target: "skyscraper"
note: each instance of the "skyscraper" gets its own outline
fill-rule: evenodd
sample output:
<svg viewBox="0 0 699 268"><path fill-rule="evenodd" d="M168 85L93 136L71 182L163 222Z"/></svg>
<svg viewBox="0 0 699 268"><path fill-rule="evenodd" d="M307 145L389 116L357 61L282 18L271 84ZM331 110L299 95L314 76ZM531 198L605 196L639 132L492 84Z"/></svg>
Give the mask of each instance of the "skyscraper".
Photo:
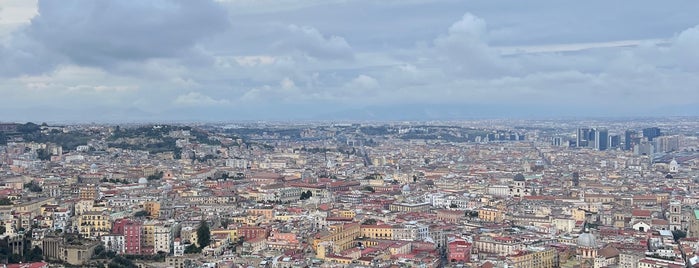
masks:
<svg viewBox="0 0 699 268"><path fill-rule="evenodd" d="M657 127L650 127L652 128L647 128L643 129L643 137L645 137L649 140L647 141L653 141L653 139L662 135L660 129Z"/></svg>
<svg viewBox="0 0 699 268"><path fill-rule="evenodd" d="M594 145L595 149L602 151L607 149L609 146L609 137L608 130L606 129L595 129L595 134Z"/></svg>
<svg viewBox="0 0 699 268"><path fill-rule="evenodd" d="M577 147L587 147L588 145L589 137L591 132L589 128L578 128L576 137L577 143Z"/></svg>
<svg viewBox="0 0 699 268"><path fill-rule="evenodd" d="M633 130L627 130L625 131L624 150L629 151L633 150L635 144L634 140L637 136L637 131Z"/></svg>
<svg viewBox="0 0 699 268"><path fill-rule="evenodd" d="M620 145L621 138L620 135L610 135L609 138L609 144L608 142L609 148L618 148Z"/></svg>

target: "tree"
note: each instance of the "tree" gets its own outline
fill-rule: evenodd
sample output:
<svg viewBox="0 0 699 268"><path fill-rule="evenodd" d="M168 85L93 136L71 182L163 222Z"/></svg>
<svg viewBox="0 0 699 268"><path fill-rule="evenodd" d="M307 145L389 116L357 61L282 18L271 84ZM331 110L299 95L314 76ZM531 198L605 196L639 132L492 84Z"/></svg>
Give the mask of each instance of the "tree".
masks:
<svg viewBox="0 0 699 268"><path fill-rule="evenodd" d="M6 227L4 225L0 225L0 235L1 235L5 234L6 230Z"/></svg>
<svg viewBox="0 0 699 268"><path fill-rule="evenodd" d="M137 212L134 215L134 217L145 217L149 215L149 213L148 212L144 210L141 210Z"/></svg>
<svg viewBox="0 0 699 268"><path fill-rule="evenodd" d="M0 198L0 205L12 205L12 203L10 199L6 197L4 198Z"/></svg>
<svg viewBox="0 0 699 268"><path fill-rule="evenodd" d="M577 187L578 185L579 187L579 180L580 182L579 173L577 172L573 172L572 174L572 178L573 186Z"/></svg>
<svg viewBox="0 0 699 268"><path fill-rule="evenodd" d="M370 218L365 220L362 222L362 225L376 225L377 223L378 222L374 219Z"/></svg>
<svg viewBox="0 0 699 268"><path fill-rule="evenodd" d="M40 160L45 161L50 160L51 156L51 154L48 150L44 149L39 149L35 152L37 152L37 158Z"/></svg>
<svg viewBox="0 0 699 268"><path fill-rule="evenodd" d="M227 229L227 228L230 223L230 219L226 218L224 218L220 220L222 228Z"/></svg>
<svg viewBox="0 0 699 268"><path fill-rule="evenodd" d="M34 181L32 181L24 185L24 189L25 188L32 192L42 192L42 188L39 184Z"/></svg>
<svg viewBox="0 0 699 268"><path fill-rule="evenodd" d="M374 193L375 191L375 189L371 186L365 186L363 189L363 190Z"/></svg>
<svg viewBox="0 0 699 268"><path fill-rule="evenodd" d="M193 244L189 245L190 246L185 247L184 253L186 254L201 253L201 248L200 248Z"/></svg>
<svg viewBox="0 0 699 268"><path fill-rule="evenodd" d="M34 248L30 250L26 256L25 257L25 261L30 262L38 262L43 260L43 253L42 249L37 246L34 246Z"/></svg>
<svg viewBox="0 0 699 268"><path fill-rule="evenodd" d="M453 203L452 202L449 206L449 208L457 208L458 207L457 204Z"/></svg>
<svg viewBox="0 0 699 268"><path fill-rule="evenodd" d="M202 220L200 223L199 227L197 229L197 239L199 246L200 249L202 249L209 245L211 242L211 238L210 229L208 224L206 220Z"/></svg>
<svg viewBox="0 0 699 268"><path fill-rule="evenodd" d="M686 237L687 235L687 233L685 231L681 230L674 230L673 232L672 230L673 237L675 241L679 241L681 239Z"/></svg>
<svg viewBox="0 0 699 268"><path fill-rule="evenodd" d="M305 192L302 192L301 195L300 200L305 200L310 198L311 196L312 198L312 192L309 190Z"/></svg>

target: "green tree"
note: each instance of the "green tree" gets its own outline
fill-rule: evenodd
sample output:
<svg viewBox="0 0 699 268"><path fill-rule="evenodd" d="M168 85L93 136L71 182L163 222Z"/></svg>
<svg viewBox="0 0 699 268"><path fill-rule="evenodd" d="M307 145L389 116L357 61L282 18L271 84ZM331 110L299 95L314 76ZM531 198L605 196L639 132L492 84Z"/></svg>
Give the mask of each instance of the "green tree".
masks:
<svg viewBox="0 0 699 268"><path fill-rule="evenodd" d="M377 223L376 219L370 218L365 220L362 223L362 225L376 225Z"/></svg>
<svg viewBox="0 0 699 268"><path fill-rule="evenodd" d="M10 199L6 197L4 198L0 198L0 205L12 205L12 203Z"/></svg>
<svg viewBox="0 0 699 268"><path fill-rule="evenodd" d="M201 253L201 248L200 248L193 244L189 245L190 246L185 247L184 253L186 254Z"/></svg>
<svg viewBox="0 0 699 268"><path fill-rule="evenodd" d="M365 191L371 192L374 193L375 191L375 189L371 186L366 186L362 189Z"/></svg>
<svg viewBox="0 0 699 268"><path fill-rule="evenodd" d="M457 204L453 203L452 202L449 206L449 208L457 208L458 207Z"/></svg>
<svg viewBox="0 0 699 268"><path fill-rule="evenodd" d="M673 232L672 230L673 237L675 241L679 241L680 239L685 238L687 237L687 233L685 231L681 230L674 230Z"/></svg>
<svg viewBox="0 0 699 268"><path fill-rule="evenodd" d="M202 220L200 223L199 227L197 229L197 240L200 248L202 249L209 245L211 242L211 235L209 226L206 220Z"/></svg>
<svg viewBox="0 0 699 268"><path fill-rule="evenodd" d="M25 261L30 262L38 262L43 260L43 253L42 249L37 246L34 246L25 256Z"/></svg>
<svg viewBox="0 0 699 268"><path fill-rule="evenodd" d="M0 225L0 235L1 235L5 234L6 230L6 227L4 225Z"/></svg>
<svg viewBox="0 0 699 268"><path fill-rule="evenodd" d="M50 160L51 156L51 154L48 150L44 149L39 149L35 152L37 152L37 159L45 161Z"/></svg>
<svg viewBox="0 0 699 268"><path fill-rule="evenodd" d="M32 192L42 192L43 189L42 188L39 184L34 181L32 181L24 185L24 188L27 189Z"/></svg>
<svg viewBox="0 0 699 268"><path fill-rule="evenodd" d="M221 224L222 228L227 229L227 228L230 223L230 219L226 218L222 218L224 219L221 219Z"/></svg>
<svg viewBox="0 0 699 268"><path fill-rule="evenodd" d="M142 210L139 211L134 214L134 217L145 217L149 215L150 214L146 211Z"/></svg>

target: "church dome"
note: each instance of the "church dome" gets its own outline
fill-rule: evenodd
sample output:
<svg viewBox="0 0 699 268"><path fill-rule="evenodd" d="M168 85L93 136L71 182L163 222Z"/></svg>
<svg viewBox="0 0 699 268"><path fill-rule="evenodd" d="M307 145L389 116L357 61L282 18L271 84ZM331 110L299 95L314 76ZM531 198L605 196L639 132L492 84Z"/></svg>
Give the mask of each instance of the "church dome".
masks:
<svg viewBox="0 0 699 268"><path fill-rule="evenodd" d="M519 173L515 175L514 180L515 181L525 181L525 178L523 174Z"/></svg>
<svg viewBox="0 0 699 268"><path fill-rule="evenodd" d="M577 244L579 247L583 247L596 248L597 246L596 240L595 236L589 233L581 233L577 240Z"/></svg>

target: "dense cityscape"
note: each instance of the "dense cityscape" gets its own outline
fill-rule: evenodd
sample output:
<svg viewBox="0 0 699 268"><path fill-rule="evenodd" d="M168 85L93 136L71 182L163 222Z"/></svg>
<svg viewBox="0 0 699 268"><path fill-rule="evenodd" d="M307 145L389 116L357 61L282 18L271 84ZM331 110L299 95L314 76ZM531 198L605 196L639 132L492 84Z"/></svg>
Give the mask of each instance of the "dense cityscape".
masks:
<svg viewBox="0 0 699 268"><path fill-rule="evenodd" d="M451 267L696 267L699 262L699 188L699 126L696 118L665 118L661 119L567 121L559 120L479 120L452 122L403 122L291 123L251 122L219 124L94 124L72 125L20 123L0 123L0 259L10 267Z"/></svg>

